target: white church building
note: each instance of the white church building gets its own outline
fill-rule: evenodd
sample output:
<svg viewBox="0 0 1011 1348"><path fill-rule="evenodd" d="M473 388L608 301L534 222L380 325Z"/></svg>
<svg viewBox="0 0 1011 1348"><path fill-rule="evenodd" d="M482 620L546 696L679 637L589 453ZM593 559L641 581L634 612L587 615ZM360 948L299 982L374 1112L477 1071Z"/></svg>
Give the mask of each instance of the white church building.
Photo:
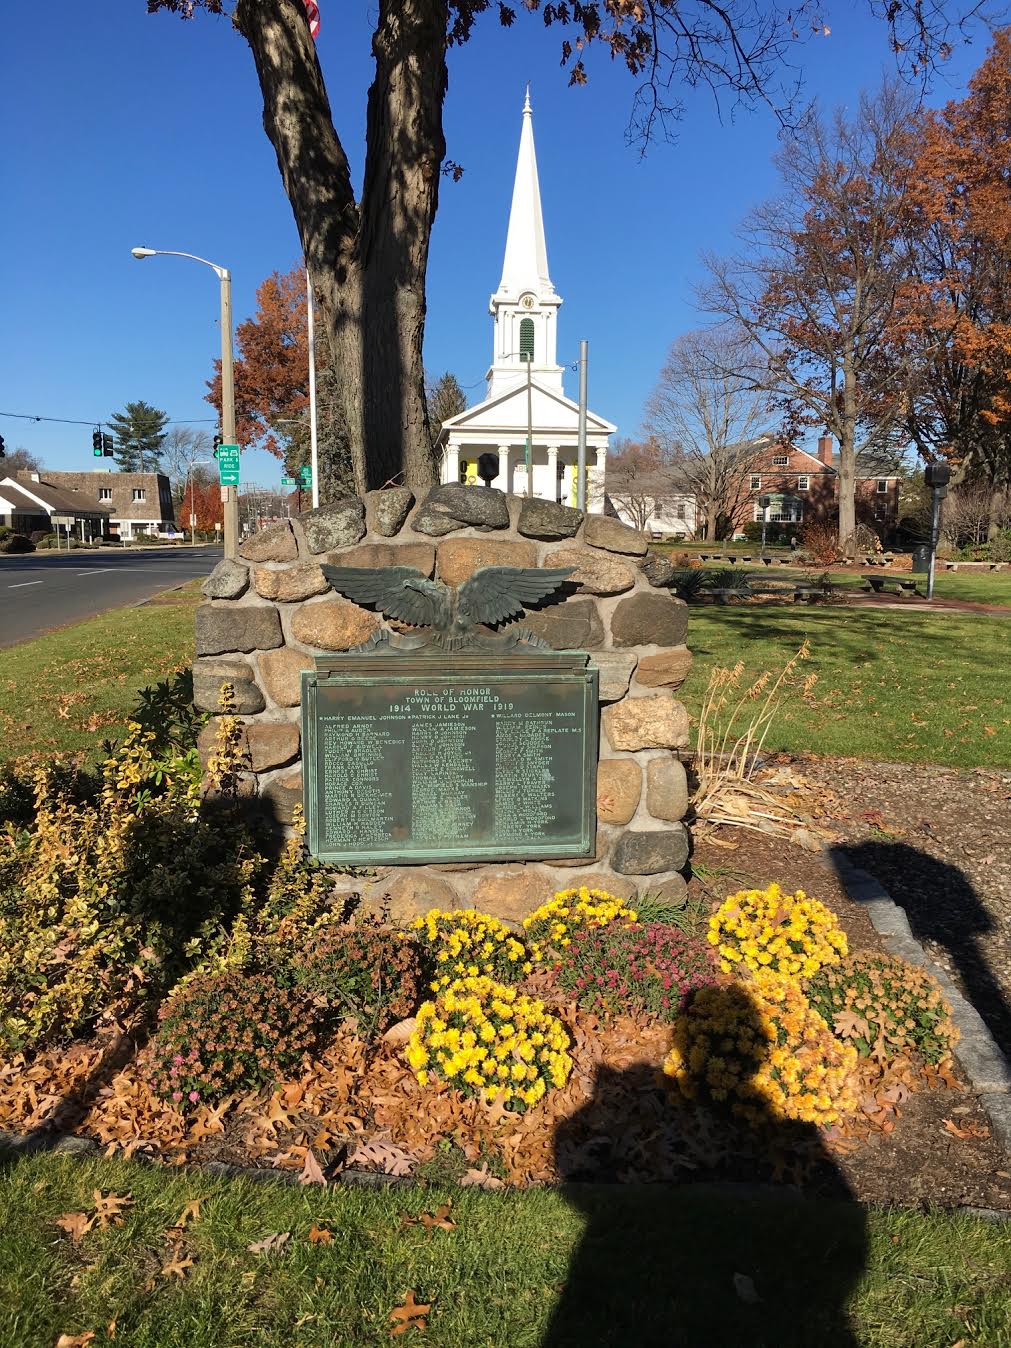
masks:
<svg viewBox="0 0 1011 1348"><path fill-rule="evenodd" d="M442 483L484 483L507 492L527 494L527 443L529 437L533 496L575 506L577 497L578 404L563 393L563 368L556 360L558 310L562 302L550 280L528 89L523 111L521 134L501 282L489 302L494 325L494 347L485 400L444 421L440 437ZM617 426L588 410L586 424L587 510L602 514L605 500L604 471L608 439Z"/></svg>

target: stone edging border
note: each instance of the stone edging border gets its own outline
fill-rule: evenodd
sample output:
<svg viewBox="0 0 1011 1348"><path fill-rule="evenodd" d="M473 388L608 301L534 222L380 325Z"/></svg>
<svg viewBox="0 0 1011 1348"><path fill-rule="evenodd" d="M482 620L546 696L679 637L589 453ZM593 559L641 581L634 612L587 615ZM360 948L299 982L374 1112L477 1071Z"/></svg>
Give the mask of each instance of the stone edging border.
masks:
<svg viewBox="0 0 1011 1348"><path fill-rule="evenodd" d="M1011 1066L978 1011L955 986L946 971L934 963L913 935L904 909L897 904L873 875L854 866L838 845L828 845L823 849L848 897L865 909L886 950L891 954L923 968L937 980L952 1009L952 1016L961 1036L954 1053L966 1073L988 1116L995 1135L1007 1154L1011 1157Z"/></svg>

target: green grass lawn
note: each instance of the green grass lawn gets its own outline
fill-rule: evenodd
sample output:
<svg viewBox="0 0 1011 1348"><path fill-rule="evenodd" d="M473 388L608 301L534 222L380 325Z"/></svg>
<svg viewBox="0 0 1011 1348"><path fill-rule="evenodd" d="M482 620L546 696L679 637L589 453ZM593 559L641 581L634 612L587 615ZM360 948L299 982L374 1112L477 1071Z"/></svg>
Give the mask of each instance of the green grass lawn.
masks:
<svg viewBox="0 0 1011 1348"><path fill-rule="evenodd" d="M120 736L139 689L192 662L194 609L200 598L199 582L193 582L143 606L117 609L0 652L0 762L25 754L82 751L97 757L104 739Z"/></svg>
<svg viewBox="0 0 1011 1348"><path fill-rule="evenodd" d="M691 608L687 641L697 661L681 694L693 715L698 711L711 667L743 661L750 676L781 668L807 638L812 656L800 673L816 673L819 679L809 697L787 694L766 742L768 749L804 750L887 761L908 761L970 766L1006 766L1011 764L1011 668L1007 659L1011 623L999 618L957 615L927 616L908 611L810 607L731 606Z"/></svg>
<svg viewBox="0 0 1011 1348"><path fill-rule="evenodd" d="M136 1348L288 1348L291 1344L354 1348L391 1343L389 1314L411 1289L418 1303L430 1303L427 1332L410 1328L401 1340L445 1348L653 1348L687 1344L695 1348L812 1348L942 1348L1008 1344L1008 1288L1011 1283L1011 1227L942 1213L918 1214L703 1189L595 1187L498 1193L416 1187L390 1189L300 1189L192 1174L175 1174L122 1161L80 1160L50 1155L8 1162L0 1196L0 1344L5 1348L51 1348L60 1335L94 1334L95 1346L112 1341ZM54 1222L67 1213L94 1211L94 1190L132 1196L121 1226L94 1227L76 1244ZM403 1216L431 1212L452 1197L453 1230L401 1225ZM193 1199L200 1205L176 1241L166 1235ZM287 1234L274 1250L255 1252L248 1246ZM312 1224L331 1233L327 1243L310 1242Z"/></svg>

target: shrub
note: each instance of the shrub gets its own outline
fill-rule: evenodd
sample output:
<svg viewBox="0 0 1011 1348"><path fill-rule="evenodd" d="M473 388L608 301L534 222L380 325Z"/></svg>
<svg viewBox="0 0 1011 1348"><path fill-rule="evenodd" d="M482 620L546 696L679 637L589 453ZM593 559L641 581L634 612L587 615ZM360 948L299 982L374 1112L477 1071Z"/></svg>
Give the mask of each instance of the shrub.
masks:
<svg viewBox="0 0 1011 1348"><path fill-rule="evenodd" d="M741 891L726 898L709 923L708 940L717 948L723 972L738 972L738 965L754 971L768 969L786 977L800 978L810 976L823 966L837 963L847 952L846 936L834 914L816 899L808 898L801 889L792 895L784 894L776 883L763 890Z"/></svg>
<svg viewBox="0 0 1011 1348"><path fill-rule="evenodd" d="M680 599L687 603L698 603L706 588L707 574L700 564L693 568L680 568L674 571L670 584L670 588L676 595Z"/></svg>
<svg viewBox="0 0 1011 1348"><path fill-rule="evenodd" d="M38 767L34 770L32 813L27 825L0 833L0 1046L25 1049L87 1032L102 1015L127 1015L165 992L204 949L223 923L252 898L251 884L262 864L242 826L221 801L212 813L205 810L187 758L154 758L151 735L134 726L114 755L104 763L92 791L79 790L58 767Z"/></svg>
<svg viewBox="0 0 1011 1348"><path fill-rule="evenodd" d="M11 555L32 553L36 550L35 546L28 537L8 530L7 538L0 537L0 553Z"/></svg>
<svg viewBox="0 0 1011 1348"><path fill-rule="evenodd" d="M330 926L318 931L307 947L294 957L291 967L297 985L325 1007L336 1021L354 1016L364 1039L374 1038L394 1022L412 1014L417 1006L422 980L418 947L407 933L381 927L377 920L369 920L358 926Z"/></svg>
<svg viewBox="0 0 1011 1348"><path fill-rule="evenodd" d="M782 543L794 535L798 526L779 522L769 522L766 526L766 542L771 545ZM747 541L754 542L761 542L762 536L762 521L746 521L743 526L742 531Z"/></svg>
<svg viewBox="0 0 1011 1348"><path fill-rule="evenodd" d="M549 1087L563 1087L571 1072L572 1062L568 1052L568 1038L563 1023L546 1011L542 1002L486 977L466 978L445 989L435 1001L424 1002L418 1014L417 1027L408 1044L406 1058L422 1085L434 1074L466 1094L480 1097L489 1103L501 1095L504 1106L519 1113L540 1102Z"/></svg>
<svg viewBox="0 0 1011 1348"><path fill-rule="evenodd" d="M523 925L531 946L531 958L537 962L553 959L567 947L575 931L584 928L600 927L616 921L635 922L638 915L620 899L603 890L590 889L585 886L558 892L550 900L524 919Z"/></svg>
<svg viewBox="0 0 1011 1348"><path fill-rule="evenodd" d="M608 1017L623 1013L647 1013L665 1020L674 1020L691 990L715 980L715 961L705 943L665 924L611 923L603 927L584 927L576 930L555 969L559 986L589 1011Z"/></svg>
<svg viewBox="0 0 1011 1348"><path fill-rule="evenodd" d="M715 1102L728 1104L732 1112L757 1126L780 1120L794 1120L821 1125L832 1124L855 1107L855 1098L848 1079L858 1058L855 1049L838 1041L820 1015L811 1007L798 983L764 971L747 982L699 988L674 1024L673 1043L663 1069L687 1100L701 1096Z"/></svg>
<svg viewBox="0 0 1011 1348"><path fill-rule="evenodd" d="M532 969L524 944L513 936L503 924L493 917L473 909L446 911L433 909L412 924L433 966L430 988L437 993L459 979L473 978L483 975L501 982L516 982Z"/></svg>
<svg viewBox="0 0 1011 1348"><path fill-rule="evenodd" d="M925 971L902 960L875 952L854 952L838 965L821 970L807 983L807 995L812 1005L846 1042L865 1058L877 1047L890 1057L914 1053L928 1063L936 1063L947 1055L959 1037L951 1018L951 1010L935 980Z"/></svg>
<svg viewBox="0 0 1011 1348"><path fill-rule="evenodd" d="M229 971L195 978L166 1002L159 1013L159 1026L152 1050L152 1079L155 1090L182 1110L219 1101L226 1096L270 1085L298 1066L303 1054L311 1047L315 1038L304 999L265 975Z"/></svg>
<svg viewBox="0 0 1011 1348"><path fill-rule="evenodd" d="M801 537L804 548L814 563L822 565L832 565L839 557L838 526L828 522L814 522L804 527Z"/></svg>

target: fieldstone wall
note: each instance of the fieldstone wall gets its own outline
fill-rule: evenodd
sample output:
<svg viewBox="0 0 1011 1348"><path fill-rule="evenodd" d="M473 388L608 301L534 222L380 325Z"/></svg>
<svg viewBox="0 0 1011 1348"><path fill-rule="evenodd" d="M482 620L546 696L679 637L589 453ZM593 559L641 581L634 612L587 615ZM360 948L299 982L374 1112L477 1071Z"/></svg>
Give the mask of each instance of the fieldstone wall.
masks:
<svg viewBox="0 0 1011 1348"><path fill-rule="evenodd" d="M285 825L303 796L300 762L300 676L319 653L348 650L387 624L380 616L331 592L319 563L366 567L406 565L456 586L482 566L574 566L566 591L519 620L555 649L587 650L600 671L601 734L597 784L597 847L594 859L548 863L421 866L377 869L375 880L364 884L366 902L405 918L431 908L471 904L516 921L557 889L585 883L629 897L649 892L678 903L686 893L688 787L679 752L689 744L688 714L675 695L692 666L686 642L688 609L666 589L674 568L663 555L649 551L645 536L616 520L483 487L448 485L435 488L419 503L405 487L354 496L260 531L242 544L239 560L222 560L203 586L207 601L197 609L194 689L197 706L216 713L222 682L231 683L243 722L246 763L241 789L278 824ZM213 720L200 738L205 753L214 739Z"/></svg>

